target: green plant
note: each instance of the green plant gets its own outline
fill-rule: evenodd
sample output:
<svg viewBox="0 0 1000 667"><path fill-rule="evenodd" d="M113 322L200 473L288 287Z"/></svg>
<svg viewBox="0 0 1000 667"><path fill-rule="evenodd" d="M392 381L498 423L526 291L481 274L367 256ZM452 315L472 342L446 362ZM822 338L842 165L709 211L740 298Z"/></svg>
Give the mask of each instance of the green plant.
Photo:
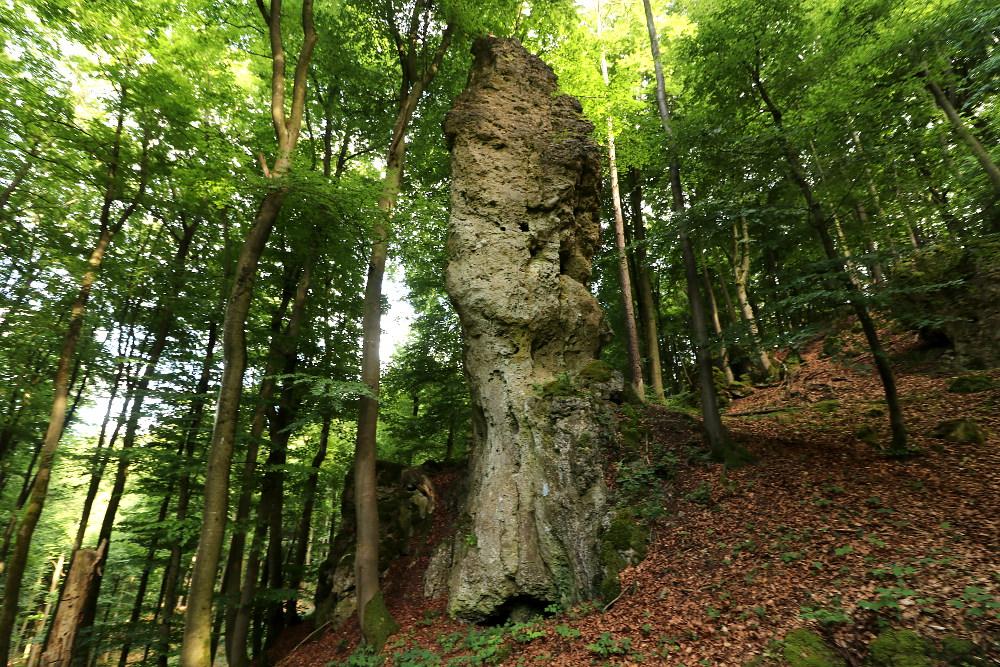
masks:
<svg viewBox="0 0 1000 667"><path fill-rule="evenodd" d="M702 482L697 489L690 491L685 497L686 499L695 502L698 506L706 507L712 503L712 490L706 482Z"/></svg>
<svg viewBox="0 0 1000 667"><path fill-rule="evenodd" d="M972 616L981 617L992 611L994 615L1000 608L1000 601L993 595L981 588L971 586L965 588L959 598L948 600L946 604L965 611L965 613Z"/></svg>
<svg viewBox="0 0 1000 667"><path fill-rule="evenodd" d="M553 630L557 635L565 639L571 639L579 637L581 633L578 629L565 624L559 624L554 627Z"/></svg>
<svg viewBox="0 0 1000 667"><path fill-rule="evenodd" d="M407 648L392 655L392 662L395 667L434 667L442 664L440 656L432 651L421 646L413 646Z"/></svg>
<svg viewBox="0 0 1000 667"><path fill-rule="evenodd" d="M587 649L604 657L608 657L612 655L623 655L629 652L632 644L632 639L628 637L624 637L617 639L609 632L603 632L596 642L587 645Z"/></svg>
<svg viewBox="0 0 1000 667"><path fill-rule="evenodd" d="M377 667L383 664L384 658L380 655L375 653L371 646L359 646L342 664L346 667Z"/></svg>
<svg viewBox="0 0 1000 667"><path fill-rule="evenodd" d="M512 623L509 628L510 634L513 639L521 643L528 643L542 637L546 636L546 629L537 622L529 622L527 623Z"/></svg>
<svg viewBox="0 0 1000 667"><path fill-rule="evenodd" d="M817 607L805 606L801 608L800 617L805 620L816 620L823 628L831 628L843 624L852 623L852 619L850 615L842 609L840 597L835 597L830 602L830 607Z"/></svg>

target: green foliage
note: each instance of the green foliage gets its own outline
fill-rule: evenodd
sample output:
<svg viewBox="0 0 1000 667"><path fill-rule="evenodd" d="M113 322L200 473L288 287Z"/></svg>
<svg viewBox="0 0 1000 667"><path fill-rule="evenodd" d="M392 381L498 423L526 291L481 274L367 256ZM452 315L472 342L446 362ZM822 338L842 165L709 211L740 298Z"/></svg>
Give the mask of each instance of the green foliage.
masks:
<svg viewBox="0 0 1000 667"><path fill-rule="evenodd" d="M849 613L842 608L842 600L838 595L830 600L828 604L824 606L809 605L800 608L800 617L805 620L816 620L824 629L828 630L834 627L845 624L853 623L853 620Z"/></svg>
<svg viewBox="0 0 1000 667"><path fill-rule="evenodd" d="M631 652L632 638L626 637L617 638L610 632L603 632L595 642L588 644L586 648L590 651L604 657L608 657L618 655L629 655Z"/></svg>

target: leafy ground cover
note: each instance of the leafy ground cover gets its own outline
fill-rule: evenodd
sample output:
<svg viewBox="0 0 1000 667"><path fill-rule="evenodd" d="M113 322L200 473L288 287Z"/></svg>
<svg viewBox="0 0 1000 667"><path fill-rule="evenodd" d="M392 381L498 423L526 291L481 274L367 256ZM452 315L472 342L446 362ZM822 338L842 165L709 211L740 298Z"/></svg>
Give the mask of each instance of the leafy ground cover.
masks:
<svg viewBox="0 0 1000 667"><path fill-rule="evenodd" d="M926 652L963 641L975 643L985 662L1000 658L1000 529L1000 449L999 370L987 374L994 387L966 394L948 390L958 372L920 352L914 339L896 335L890 342L913 443L921 453L903 462L885 459L877 443L888 440L878 381L859 355L823 352L822 341L814 341L781 380L731 404L727 423L737 441L760 458L756 465L732 471L704 461L693 446L696 424L682 414L657 406L638 417L638 455L662 474L642 477L609 465L609 481L627 493L630 485L647 485L644 497L656 500L635 509L649 520L649 548L646 560L621 572L622 593L617 599L559 611L544 620L495 628L475 628L452 622L444 613L444 601L424 599L420 580L430 550L427 544L391 568L385 587L392 611L404 630L387 648L388 665L545 665L630 664L705 665L788 664L787 641L794 630L806 628L821 636L846 664L862 664L874 639L887 628L910 629L927 639ZM288 634L274 657L282 667L335 664L378 664L375 658L355 651L357 628L350 624L338 631ZM969 418L988 432L984 444L946 440L936 434L942 421ZM431 540L446 534L449 518L442 512Z"/></svg>

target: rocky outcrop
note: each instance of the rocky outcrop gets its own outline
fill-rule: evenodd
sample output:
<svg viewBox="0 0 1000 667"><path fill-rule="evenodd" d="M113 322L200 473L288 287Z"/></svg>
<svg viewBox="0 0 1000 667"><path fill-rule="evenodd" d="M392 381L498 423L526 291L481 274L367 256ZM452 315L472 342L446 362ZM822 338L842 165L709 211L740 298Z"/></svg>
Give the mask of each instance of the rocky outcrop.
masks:
<svg viewBox="0 0 1000 667"><path fill-rule="evenodd" d="M896 267L891 284L899 293L892 306L895 315L919 331L922 339L929 344L949 349L949 354L959 366L974 369L992 368L1000 365L1000 242L994 239L985 239L957 248L940 246L922 249L907 262Z"/></svg>
<svg viewBox="0 0 1000 667"><path fill-rule="evenodd" d="M456 100L443 125L452 156L453 176L446 284L463 326L466 372L473 400L473 449L470 455L469 491L451 551L442 555L452 560L449 582L449 612L458 619L473 621L498 620L526 609L539 611L550 603L570 603L597 595L604 574L600 562L600 532L605 517L606 491L599 453L606 430L609 394L620 388L621 377L594 361L609 333L600 307L588 288L592 258L599 242L600 156L577 100L557 93L556 76L540 59L527 53L516 39L479 38L473 46L475 60L466 90Z"/></svg>
<svg viewBox="0 0 1000 667"><path fill-rule="evenodd" d="M408 553L412 538L427 533L437 497L434 485L421 466L407 468L399 464L379 460L376 475L380 536L379 561L380 572L384 573L397 557ZM315 622L317 626L329 621L336 627L353 615L356 608L355 573L354 568L357 538L352 469L345 478L341 503L340 524L326 560L320 565L315 602L316 606Z"/></svg>

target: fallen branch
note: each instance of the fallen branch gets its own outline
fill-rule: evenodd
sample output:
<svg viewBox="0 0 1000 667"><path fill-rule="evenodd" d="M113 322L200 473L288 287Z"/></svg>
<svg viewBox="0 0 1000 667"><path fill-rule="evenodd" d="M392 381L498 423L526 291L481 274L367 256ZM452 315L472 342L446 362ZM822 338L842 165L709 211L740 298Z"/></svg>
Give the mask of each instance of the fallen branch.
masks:
<svg viewBox="0 0 1000 667"><path fill-rule="evenodd" d="M275 667L279 667L286 661L303 645L308 642L318 633L331 623L332 619L322 624L302 640L280 660L275 665Z"/></svg>
<svg viewBox="0 0 1000 667"><path fill-rule="evenodd" d="M634 591L637 587L637 584L634 582L621 591L618 596L605 605L602 610L602 613L606 612L621 598L628 592Z"/></svg>

